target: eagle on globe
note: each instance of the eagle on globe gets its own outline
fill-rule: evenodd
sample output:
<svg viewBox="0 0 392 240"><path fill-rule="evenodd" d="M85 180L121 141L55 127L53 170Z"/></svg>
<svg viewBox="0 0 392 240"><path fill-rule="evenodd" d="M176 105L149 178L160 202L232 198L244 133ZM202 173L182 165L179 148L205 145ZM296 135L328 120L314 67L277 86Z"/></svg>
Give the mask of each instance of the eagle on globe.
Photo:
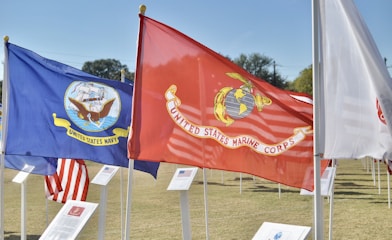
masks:
<svg viewBox="0 0 392 240"><path fill-rule="evenodd" d="M255 106L259 112L263 110L264 106L272 104L272 101L268 97L262 96L259 94L253 94L253 84L248 80L243 77L237 73L225 73L230 77L239 80L244 83L240 88L225 87L220 90L215 97L214 102L214 112L216 119L224 123L228 126L232 124L236 120L241 119L247 117L251 113Z"/></svg>

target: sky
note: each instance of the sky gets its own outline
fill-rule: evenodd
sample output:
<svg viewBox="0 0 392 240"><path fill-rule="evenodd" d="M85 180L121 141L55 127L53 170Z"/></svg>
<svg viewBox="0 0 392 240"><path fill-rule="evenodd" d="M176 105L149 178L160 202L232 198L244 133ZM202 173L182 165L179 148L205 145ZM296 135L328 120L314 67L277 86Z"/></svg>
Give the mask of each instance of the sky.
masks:
<svg viewBox="0 0 392 240"><path fill-rule="evenodd" d="M9 42L33 51L44 57L81 69L85 62L101 59L115 59L128 66L130 71L135 71L136 45L139 28L138 8L143 3L147 8L145 15L172 27L217 52L232 59L244 54L260 53L276 61L276 70L290 82L298 77L301 71L312 64L312 25L311 0L257 0L252 1L226 0L204 1L198 0L146 0L142 1L128 0L102 1L72 0L64 1L42 0L35 1L27 0L5 1L0 9L0 36L9 36ZM382 56L387 58L388 72L392 74L392 0L354 0L374 39ZM3 68L0 66L0 81L3 77ZM4 59L3 49L0 53L1 63Z"/></svg>

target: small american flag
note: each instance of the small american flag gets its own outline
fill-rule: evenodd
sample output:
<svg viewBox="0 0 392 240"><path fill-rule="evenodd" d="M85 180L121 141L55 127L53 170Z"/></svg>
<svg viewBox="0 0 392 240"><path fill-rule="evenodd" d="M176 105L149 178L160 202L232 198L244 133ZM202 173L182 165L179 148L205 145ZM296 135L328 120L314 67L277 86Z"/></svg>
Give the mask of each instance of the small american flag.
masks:
<svg viewBox="0 0 392 240"><path fill-rule="evenodd" d="M178 177L187 177L191 176L192 170L180 170L178 174Z"/></svg>
<svg viewBox="0 0 392 240"><path fill-rule="evenodd" d="M113 173L114 169L115 168L106 166L103 170L103 173L108 173L106 174Z"/></svg>

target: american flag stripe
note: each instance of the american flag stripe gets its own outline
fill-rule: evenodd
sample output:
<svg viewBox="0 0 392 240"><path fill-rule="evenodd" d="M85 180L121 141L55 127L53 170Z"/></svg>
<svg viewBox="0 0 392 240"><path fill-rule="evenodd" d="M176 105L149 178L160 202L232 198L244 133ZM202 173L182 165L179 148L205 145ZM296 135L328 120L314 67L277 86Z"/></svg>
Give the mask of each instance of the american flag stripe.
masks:
<svg viewBox="0 0 392 240"><path fill-rule="evenodd" d="M61 182L58 175L56 174L55 173L52 177L48 176L45 176L46 189L47 189L46 193L48 198L50 195L53 195L63 190L61 184Z"/></svg>
<svg viewBox="0 0 392 240"><path fill-rule="evenodd" d="M73 159L62 159L58 159L57 172L51 176L45 176L46 188L46 194L50 200L56 201L61 203L65 203L69 199L82 201L86 201L89 183L89 180L87 168L83 160ZM58 186L60 182L60 187Z"/></svg>

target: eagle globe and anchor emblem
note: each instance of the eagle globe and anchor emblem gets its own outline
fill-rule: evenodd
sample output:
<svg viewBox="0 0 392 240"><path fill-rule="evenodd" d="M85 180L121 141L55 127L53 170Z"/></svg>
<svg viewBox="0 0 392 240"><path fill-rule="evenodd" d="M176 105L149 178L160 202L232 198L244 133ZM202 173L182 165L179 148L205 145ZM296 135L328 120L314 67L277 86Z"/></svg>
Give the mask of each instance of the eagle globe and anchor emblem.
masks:
<svg viewBox="0 0 392 240"><path fill-rule="evenodd" d="M241 87L236 89L231 87L225 87L220 90L216 95L214 101L214 111L216 119L224 123L228 126L232 124L236 120L241 119L247 117L251 113L255 106L259 112L263 110L264 106L271 105L272 101L268 97L262 96L258 94L253 94L253 86L251 82L243 77L237 73L225 73L230 77L238 80L244 83Z"/></svg>
<svg viewBox="0 0 392 240"><path fill-rule="evenodd" d="M305 139L307 135L312 133L311 126L300 126L293 128L293 134L271 145L262 142L255 136L244 134L233 136L225 133L225 131L216 126L201 125L190 120L181 111L181 100L176 96L177 86L173 84L165 91L166 104L167 112L175 123L184 131L194 137L210 139L214 140L226 148L235 149L242 147L247 147L260 154L271 156L275 156L279 155L298 144ZM239 88L231 87L223 87L217 93L214 98L214 112L215 118L223 123L228 127L237 120L245 118L252 114L255 108L260 112L266 107L272 104L272 100L266 96L262 96L253 85L251 81L246 79L237 73L225 73L230 77L238 80L243 83Z"/></svg>

